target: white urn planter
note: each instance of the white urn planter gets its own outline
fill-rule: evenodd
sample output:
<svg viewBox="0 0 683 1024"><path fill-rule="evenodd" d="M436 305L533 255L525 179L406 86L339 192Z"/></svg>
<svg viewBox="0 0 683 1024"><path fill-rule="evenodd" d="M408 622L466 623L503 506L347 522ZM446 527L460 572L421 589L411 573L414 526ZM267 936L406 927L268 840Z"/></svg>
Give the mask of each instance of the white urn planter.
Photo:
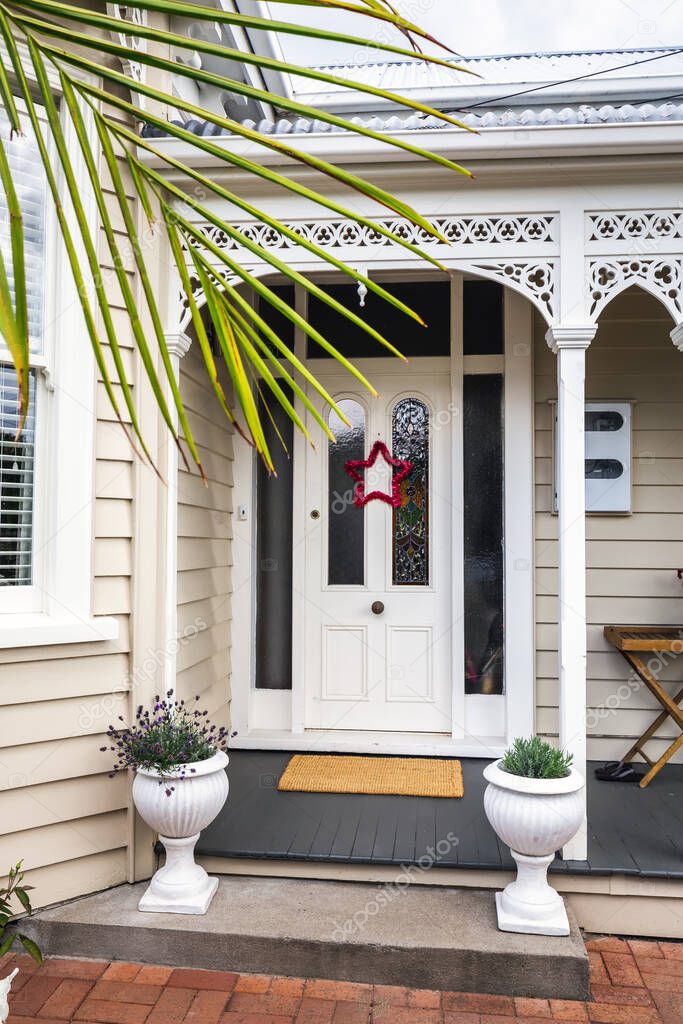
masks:
<svg viewBox="0 0 683 1024"><path fill-rule="evenodd" d="M210 758L182 766L183 777L178 773L159 773L156 769L137 768L133 785L133 797L136 808L145 822L158 833L166 852L166 863L154 875L138 906L139 911L187 914L205 914L218 886L218 879L210 877L194 860L194 849L201 831L215 819L227 799L229 786L226 770L228 755L219 751ZM172 787L173 791L168 796L166 790Z"/></svg>
<svg viewBox="0 0 683 1024"><path fill-rule="evenodd" d="M0 981L0 1024L4 1024L9 1015L9 1006L8 999L12 982L19 973L19 969L15 968L10 974Z"/></svg>
<svg viewBox="0 0 683 1024"><path fill-rule="evenodd" d="M514 775L500 768L500 760L485 767L484 776L488 783L484 797L485 812L492 827L501 840L507 844L517 865L517 877L501 892L496 893L498 927L504 931L561 936L570 934L569 924L563 900L547 882L547 872L556 852L576 834L583 820L584 804L582 793L584 782L582 775L573 767L565 778L539 779Z"/></svg>

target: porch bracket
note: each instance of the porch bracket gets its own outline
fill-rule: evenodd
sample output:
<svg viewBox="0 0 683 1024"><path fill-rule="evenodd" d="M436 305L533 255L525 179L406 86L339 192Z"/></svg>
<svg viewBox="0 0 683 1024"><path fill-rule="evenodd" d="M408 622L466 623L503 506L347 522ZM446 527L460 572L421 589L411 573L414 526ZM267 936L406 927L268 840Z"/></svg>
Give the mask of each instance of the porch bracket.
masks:
<svg viewBox="0 0 683 1024"><path fill-rule="evenodd" d="M164 335L166 343L170 356L179 360L183 358L187 353L191 345L191 339L183 330L176 330L178 331L168 332ZM174 366L174 370L178 371L178 366Z"/></svg>
<svg viewBox="0 0 683 1024"><path fill-rule="evenodd" d="M559 737L560 745L573 755L574 766L585 776L587 756L586 721L586 538L585 515L585 354L597 331L597 324L561 324L549 327L545 339L557 358L557 417L558 503L559 633L558 637ZM581 860L587 859L587 827L585 812L583 823L576 836L563 850L564 859Z"/></svg>

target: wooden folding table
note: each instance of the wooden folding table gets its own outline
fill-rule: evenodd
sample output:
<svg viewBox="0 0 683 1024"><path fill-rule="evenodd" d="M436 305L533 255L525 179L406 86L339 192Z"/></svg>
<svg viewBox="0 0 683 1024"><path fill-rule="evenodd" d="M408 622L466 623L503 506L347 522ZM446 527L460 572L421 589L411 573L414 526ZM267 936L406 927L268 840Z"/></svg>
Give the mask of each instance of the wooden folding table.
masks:
<svg viewBox="0 0 683 1024"><path fill-rule="evenodd" d="M683 744L683 710L680 706L683 695L683 688L672 698L661 684L642 656L647 653L667 653L679 655L683 653L683 627L635 626L605 626L604 633L606 638L622 655L661 705L663 710L633 745L624 757L621 763L630 763L638 752L650 767L640 782L640 788L645 788ZM669 716L681 731L681 735L673 741L657 761L653 762L643 749L645 743L652 738Z"/></svg>

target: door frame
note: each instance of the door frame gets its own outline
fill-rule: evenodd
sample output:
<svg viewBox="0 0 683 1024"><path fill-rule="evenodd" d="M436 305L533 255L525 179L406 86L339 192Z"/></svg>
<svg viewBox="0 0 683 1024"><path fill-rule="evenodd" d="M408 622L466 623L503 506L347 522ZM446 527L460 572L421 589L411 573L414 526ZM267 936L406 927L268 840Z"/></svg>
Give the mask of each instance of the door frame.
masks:
<svg viewBox="0 0 683 1024"><path fill-rule="evenodd" d="M452 346L450 427L453 465L463 466L462 408L463 374L504 372L504 455L505 695L465 695L464 686L452 685L452 735L328 732L304 728L303 673L295 672L303 657L304 585L303 548L304 516L294 516L292 690L257 690L253 682L256 612L255 564L256 552L256 464L253 450L236 438L234 456L231 681L231 716L235 748L431 754L498 757L514 737L534 733L535 701L534 512L534 443L533 310L531 304L515 290L504 287L504 356L462 356L462 310L463 274L451 271ZM305 507L305 437L295 430L293 500L295 509ZM462 473L453 475L454 496L452 522L452 552L464 550ZM464 591L463 558L452 557L452 614L454 624L464 623ZM452 649L455 681L459 666L464 665L464 629L454 627ZM382 280L411 280L432 275L418 270L393 272L388 267L382 274ZM305 335L297 328L294 347L298 358L305 358ZM296 312L306 315L306 293L298 287L295 294Z"/></svg>

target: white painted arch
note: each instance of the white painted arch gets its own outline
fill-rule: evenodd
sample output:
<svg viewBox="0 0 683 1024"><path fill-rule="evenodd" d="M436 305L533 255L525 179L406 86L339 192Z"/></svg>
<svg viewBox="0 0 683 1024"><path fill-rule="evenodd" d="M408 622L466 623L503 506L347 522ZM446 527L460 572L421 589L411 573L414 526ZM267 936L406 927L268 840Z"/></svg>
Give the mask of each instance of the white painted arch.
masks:
<svg viewBox="0 0 683 1024"><path fill-rule="evenodd" d="M555 322L555 314L559 284L557 260L502 259L492 261L465 259L441 260L448 271L466 274L500 283L523 296L539 311L548 327ZM433 276L437 272L423 261L416 259L403 260L371 259L364 253L356 259L347 260L352 267L363 265L366 275L399 271L414 278L422 274ZM294 262L290 264L293 269L309 277L323 273L340 273L322 260L315 263ZM268 264L245 267L252 276L259 279L273 276L278 273ZM223 273L224 281L235 288L245 283L237 274ZM185 303L179 329L184 332L191 323L191 312ZM197 306L200 310L207 304L198 281L193 295ZM215 262L215 269L220 272L222 264Z"/></svg>

